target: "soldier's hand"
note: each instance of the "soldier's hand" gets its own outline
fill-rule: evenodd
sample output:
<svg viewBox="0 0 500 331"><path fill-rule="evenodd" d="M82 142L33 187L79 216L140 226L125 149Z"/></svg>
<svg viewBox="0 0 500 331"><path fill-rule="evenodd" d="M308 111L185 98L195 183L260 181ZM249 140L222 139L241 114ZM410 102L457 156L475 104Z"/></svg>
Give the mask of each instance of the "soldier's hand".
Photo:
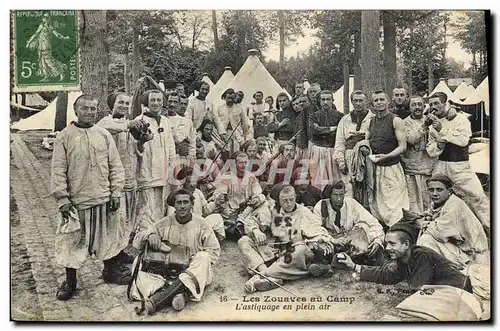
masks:
<svg viewBox="0 0 500 331"><path fill-rule="evenodd" d="M152 233L147 237L147 241L149 242L150 247L154 250L158 250L160 247L161 243L161 239L156 233Z"/></svg>
<svg viewBox="0 0 500 331"><path fill-rule="evenodd" d="M372 242L368 247L369 252L368 253L368 257L373 257L378 251L378 250L382 248L379 243L375 242Z"/></svg>
<svg viewBox="0 0 500 331"><path fill-rule="evenodd" d="M442 128L442 124L438 121L433 121L432 126L437 132L440 132Z"/></svg>
<svg viewBox="0 0 500 331"><path fill-rule="evenodd" d="M366 156L370 154L370 151L368 147L364 146L363 146L359 148L361 149L360 150L363 155Z"/></svg>
<svg viewBox="0 0 500 331"><path fill-rule="evenodd" d="M440 141L442 142L437 142L437 145L438 149L443 150L446 146L446 142Z"/></svg>
<svg viewBox="0 0 500 331"><path fill-rule="evenodd" d="M457 109L453 106L449 108L448 113L446 118L450 121L454 119L455 118L457 114Z"/></svg>
<svg viewBox="0 0 500 331"><path fill-rule="evenodd" d="M340 246L346 246L349 242L349 240L345 237L340 237L338 238L334 238L331 240L332 244Z"/></svg>
<svg viewBox="0 0 500 331"><path fill-rule="evenodd" d="M69 218L70 212L70 210L71 204L65 204L59 208L59 210L61 213L63 218Z"/></svg>
<svg viewBox="0 0 500 331"><path fill-rule="evenodd" d="M110 209L111 211L115 211L119 209L120 205L120 198L111 198L110 201Z"/></svg>
<svg viewBox="0 0 500 331"><path fill-rule="evenodd" d="M286 118L282 120L279 125L280 127L286 125L290 124L291 122L292 121L288 118Z"/></svg>
<svg viewBox="0 0 500 331"><path fill-rule="evenodd" d="M338 254L337 255L337 262L345 265L350 269L354 269L355 265L349 255L345 253L340 253Z"/></svg>
<svg viewBox="0 0 500 331"><path fill-rule="evenodd" d="M258 245L262 245L264 244L266 240L266 236L261 230L256 228L256 229L253 230L253 234L256 242Z"/></svg>

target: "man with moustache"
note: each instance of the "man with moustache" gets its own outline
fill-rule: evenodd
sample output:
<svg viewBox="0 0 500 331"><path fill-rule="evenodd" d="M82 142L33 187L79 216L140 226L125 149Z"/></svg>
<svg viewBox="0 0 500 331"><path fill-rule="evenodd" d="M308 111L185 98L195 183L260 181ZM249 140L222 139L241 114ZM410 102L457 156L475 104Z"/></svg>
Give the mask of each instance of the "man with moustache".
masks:
<svg viewBox="0 0 500 331"><path fill-rule="evenodd" d="M321 109L309 115L309 129L311 133L310 162L310 168L312 185L321 189L327 184L331 183L335 179L340 178L337 165L334 160L334 150L337 127L343 115L334 108L333 101L333 93L328 90L324 90L317 95Z"/></svg>
<svg viewBox="0 0 500 331"><path fill-rule="evenodd" d="M353 197L353 190L351 180L353 173L352 164L354 155L353 150L357 143L365 139L368 129L370 121L374 115L367 107L366 95L362 90L357 90L351 93L351 99L354 109L348 114L343 116L339 123L336 133L334 152L334 160L338 165L341 177L346 187L346 197Z"/></svg>
<svg viewBox="0 0 500 331"><path fill-rule="evenodd" d="M171 170L176 160L175 144L172 133L170 123L167 117L160 115L163 103L163 94L158 90L148 90L141 97L141 102L149 109L140 117L144 122L148 123L153 135L153 139L145 145L144 151L139 154L139 159L137 171L137 197L136 220L139 231L147 228L162 218L165 212L165 201L170 191L169 180L169 176L172 174Z"/></svg>
<svg viewBox="0 0 500 331"><path fill-rule="evenodd" d="M372 154L368 156L374 165L374 176L375 180L374 189L374 196L370 203L370 209L373 215L388 227L392 226L403 217L402 209L409 209L409 199L403 169L400 162L401 155L406 149L406 141L405 126L403 120L392 113L388 111L388 98L386 93L382 91L375 91L372 95L373 104L376 115L371 119L367 135Z"/></svg>
<svg viewBox="0 0 500 331"><path fill-rule="evenodd" d="M232 136L232 138L228 145L230 152L233 153L239 151L241 144L252 138L249 121L245 111L240 104L236 104L235 101L236 95L233 89L228 89L222 94L222 98L225 99L225 103L216 109L214 113L214 120L215 126L222 139L225 141L230 137L233 131L236 131Z"/></svg>
<svg viewBox="0 0 500 331"><path fill-rule="evenodd" d="M478 178L471 168L469 161L469 141L472 134L470 121L464 116L459 114L450 120L447 116L450 111L446 106L447 98L446 94L438 91L429 98L430 115L428 115L428 120L432 123L429 128L429 141L427 147L427 151L429 156L438 158L433 171L433 175L440 174L446 175L452 181L454 192L467 203L474 213L480 220L488 234L490 229L490 202L488 198L485 194Z"/></svg>
<svg viewBox="0 0 500 331"><path fill-rule="evenodd" d="M276 152L281 144L282 144L288 141L292 138L293 134L294 123L293 120L296 116L291 103L288 96L285 92L280 92L277 97L277 106L278 112L277 112L273 122L270 123L268 127L270 133L274 133L275 145L275 150Z"/></svg>
<svg viewBox="0 0 500 331"><path fill-rule="evenodd" d="M410 210L417 213L421 213L430 206L430 201L427 189L427 180L430 178L436 159L430 157L426 149L428 138L428 123L424 122L423 112L425 107L423 97L415 96L410 98L409 102L411 115L404 120L407 144L407 148L402 157L402 163L405 174L408 190L410 206Z"/></svg>
<svg viewBox="0 0 500 331"><path fill-rule="evenodd" d="M299 82L295 83L295 94L294 98L295 98L299 97L305 94L305 90L304 85L302 82Z"/></svg>
<svg viewBox="0 0 500 331"><path fill-rule="evenodd" d="M104 261L102 276L105 281L125 285L131 281L131 271L119 261L119 254L128 244L128 235L124 230L125 222L119 212L121 195L124 184L124 170L113 138L107 130L94 124L97 113L98 100L92 96L83 93L73 105L78 120L72 123L58 134L54 144L51 174L51 194L56 200L60 212L58 230L55 237L55 257L57 264L65 268L66 278L58 290L56 295L58 300L68 300L73 297L77 286L77 270L84 266L85 262L89 256ZM70 222L74 227L70 228Z"/></svg>
<svg viewBox="0 0 500 331"><path fill-rule="evenodd" d="M185 113L185 117L192 121L195 130L199 130L200 126L204 119L209 119L213 121L213 105L206 100L206 96L207 96L210 90L209 84L204 82L199 82L199 94L194 98L190 100Z"/></svg>
<svg viewBox="0 0 500 331"><path fill-rule="evenodd" d="M177 311L184 309L189 295L192 301L201 301L205 287L213 281L213 268L220 255L220 245L212 229L200 216L192 213L194 198L190 192L184 189L180 189L169 195L168 203L174 206L175 213L161 219L149 228L137 234L134 240L134 247L142 249L147 242L151 250L155 251L161 249L170 251L167 256L169 263L175 264L175 268L180 270L178 277L169 285L165 285L158 289L141 287L141 293L147 293L145 305L149 315L170 305Z"/></svg>

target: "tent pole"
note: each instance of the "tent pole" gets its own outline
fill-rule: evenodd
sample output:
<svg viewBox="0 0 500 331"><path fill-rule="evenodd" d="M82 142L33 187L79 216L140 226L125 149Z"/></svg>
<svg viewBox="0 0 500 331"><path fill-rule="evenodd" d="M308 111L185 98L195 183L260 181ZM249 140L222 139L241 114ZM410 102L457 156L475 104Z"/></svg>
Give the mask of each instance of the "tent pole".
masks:
<svg viewBox="0 0 500 331"><path fill-rule="evenodd" d="M481 138L483 138L483 113L484 109L483 108L484 102L481 102Z"/></svg>

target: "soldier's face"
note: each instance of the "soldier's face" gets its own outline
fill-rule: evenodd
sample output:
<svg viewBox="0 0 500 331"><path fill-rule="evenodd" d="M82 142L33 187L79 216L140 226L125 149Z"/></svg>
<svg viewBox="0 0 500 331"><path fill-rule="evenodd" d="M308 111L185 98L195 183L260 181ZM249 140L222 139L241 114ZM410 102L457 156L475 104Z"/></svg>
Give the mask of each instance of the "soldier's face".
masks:
<svg viewBox="0 0 500 331"><path fill-rule="evenodd" d="M79 123L86 125L91 125L95 123L97 113L97 109L98 101L94 100L80 99L77 104L75 112Z"/></svg>
<svg viewBox="0 0 500 331"><path fill-rule="evenodd" d="M258 148L258 152L261 153L264 151L265 151L266 147L266 142L263 140L259 140L257 143Z"/></svg>
<svg viewBox="0 0 500 331"><path fill-rule="evenodd" d="M280 193L279 200L280 205L285 212L292 212L295 206L296 202L296 195L295 191L291 191L293 192L285 193Z"/></svg>
<svg viewBox="0 0 500 331"><path fill-rule="evenodd" d="M431 200L433 203L434 207L439 207L441 206L447 201L451 194L451 191L442 183L438 181L432 181L428 183L428 190Z"/></svg>
<svg viewBox="0 0 500 331"><path fill-rule="evenodd" d="M273 99L271 97L267 97L265 100L266 104L267 102L272 108L273 104Z"/></svg>
<svg viewBox="0 0 500 331"><path fill-rule="evenodd" d="M185 113L187 108L188 103L188 99L186 99L182 98L180 101L178 111L177 109L177 113L181 116L184 116Z"/></svg>
<svg viewBox="0 0 500 331"><path fill-rule="evenodd" d="M257 152L257 144L256 146L255 144L248 147L246 152L249 158L253 159L256 158Z"/></svg>
<svg viewBox="0 0 500 331"><path fill-rule="evenodd" d="M405 104L407 100L407 93L405 89L403 88L395 88L393 92L393 101L397 106L401 106Z"/></svg>
<svg viewBox="0 0 500 331"><path fill-rule="evenodd" d="M295 147L292 145L285 145L284 147L283 154L285 159L289 160L293 160L295 156Z"/></svg>
<svg viewBox="0 0 500 331"><path fill-rule="evenodd" d="M202 135L206 138L212 137L213 127L214 129L213 125L209 124L206 124L202 131Z"/></svg>
<svg viewBox="0 0 500 331"><path fill-rule="evenodd" d="M299 84L299 83L295 85L295 94L298 95L302 95L304 92L304 88L303 84Z"/></svg>
<svg viewBox="0 0 500 331"><path fill-rule="evenodd" d="M235 103L241 103L244 97L244 94L241 92L237 92L235 98Z"/></svg>
<svg viewBox="0 0 500 331"><path fill-rule="evenodd" d="M257 124L262 124L264 122L264 118L262 114L257 114L255 118Z"/></svg>
<svg viewBox="0 0 500 331"><path fill-rule="evenodd" d="M373 95L373 104L376 111L384 111L387 109L388 105L388 101L387 97L385 93L378 93Z"/></svg>
<svg viewBox="0 0 500 331"><path fill-rule="evenodd" d="M179 97L177 96L169 96L167 103L169 110L173 110L176 111L178 110L179 102Z"/></svg>
<svg viewBox="0 0 500 331"><path fill-rule="evenodd" d="M129 113L130 107L130 97L126 95L122 94L121 94L119 95L118 95L115 101L113 108L113 114L117 114L123 117L127 115Z"/></svg>
<svg viewBox="0 0 500 331"><path fill-rule="evenodd" d="M256 93L255 96L255 100L257 103L261 103L263 99L263 94L261 93Z"/></svg>
<svg viewBox="0 0 500 331"><path fill-rule="evenodd" d="M196 147L196 157L197 159L201 159L205 158L204 153L205 155L205 150L203 145L201 145Z"/></svg>
<svg viewBox="0 0 500 331"><path fill-rule="evenodd" d="M429 100L429 105L430 111L434 113L437 117L441 118L445 116L446 114L446 106L444 103L443 104L439 98L432 98L430 99Z"/></svg>
<svg viewBox="0 0 500 331"><path fill-rule="evenodd" d="M333 105L333 99L332 95L328 93L327 95L326 93L320 95L320 106L321 106L323 110L328 110L332 109Z"/></svg>
<svg viewBox="0 0 500 331"><path fill-rule="evenodd" d="M210 90L210 86L207 84L202 84L199 91L199 96L204 97L206 97L208 94Z"/></svg>
<svg viewBox="0 0 500 331"><path fill-rule="evenodd" d="M362 94L357 94L353 96L352 103L355 111L363 111L366 107L366 96Z"/></svg>
<svg viewBox="0 0 500 331"><path fill-rule="evenodd" d="M409 105L411 114L413 118L419 119L422 118L424 109L424 102L422 98L412 98Z"/></svg>
<svg viewBox="0 0 500 331"><path fill-rule="evenodd" d="M408 250L410 246L409 247L408 241L402 241L401 236L398 232L388 232L385 237L386 246L386 250L390 257L392 261L398 260L404 256Z"/></svg>
<svg viewBox="0 0 500 331"><path fill-rule="evenodd" d="M343 206L345 195L345 190L343 189L333 189L331 194L330 199L333 209L334 208L338 210L339 209Z"/></svg>
<svg viewBox="0 0 500 331"><path fill-rule="evenodd" d="M176 213L177 215L181 217L185 217L189 215L191 213L192 207L192 202L191 204L190 196L186 194L178 194L175 198L174 209L175 207Z"/></svg>
<svg viewBox="0 0 500 331"><path fill-rule="evenodd" d="M309 105L309 101L307 97L305 96L299 98L299 102L303 109Z"/></svg>
<svg viewBox="0 0 500 331"><path fill-rule="evenodd" d="M294 109L294 111L298 113L299 112L302 110L302 105L301 105L299 100L297 99L292 102L292 105Z"/></svg>
<svg viewBox="0 0 500 331"><path fill-rule="evenodd" d="M244 172L246 169L248 161L248 157L240 157L236 158L236 167L238 172Z"/></svg>
<svg viewBox="0 0 500 331"><path fill-rule="evenodd" d="M176 88L176 90L179 95L184 94L185 94L184 86L182 85L178 85Z"/></svg>
<svg viewBox="0 0 500 331"><path fill-rule="evenodd" d="M280 107L280 109L283 109L287 107L289 103L289 101L287 97L285 96L280 96L278 100L278 103Z"/></svg>
<svg viewBox="0 0 500 331"><path fill-rule="evenodd" d="M162 93L150 93L149 96L149 101L148 103L149 107L148 107L150 112L154 113L158 113L162 110L163 102L163 97Z"/></svg>

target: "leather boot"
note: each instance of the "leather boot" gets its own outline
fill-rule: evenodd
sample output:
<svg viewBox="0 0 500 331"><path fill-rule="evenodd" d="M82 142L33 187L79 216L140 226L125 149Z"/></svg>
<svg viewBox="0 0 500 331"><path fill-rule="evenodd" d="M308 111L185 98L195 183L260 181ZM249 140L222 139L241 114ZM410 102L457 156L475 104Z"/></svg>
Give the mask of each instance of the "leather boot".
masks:
<svg viewBox="0 0 500 331"><path fill-rule="evenodd" d="M58 290L56 294L57 299L63 301L64 301L68 300L72 298L76 290L77 282L76 273L76 269L70 268L66 268L66 279L61 285Z"/></svg>
<svg viewBox="0 0 500 331"><path fill-rule="evenodd" d="M145 301L145 305L147 313L151 315L157 311L162 309L169 305L174 297L178 294L184 293L187 289L183 283L178 279L169 286L165 286L160 289L147 299Z"/></svg>

